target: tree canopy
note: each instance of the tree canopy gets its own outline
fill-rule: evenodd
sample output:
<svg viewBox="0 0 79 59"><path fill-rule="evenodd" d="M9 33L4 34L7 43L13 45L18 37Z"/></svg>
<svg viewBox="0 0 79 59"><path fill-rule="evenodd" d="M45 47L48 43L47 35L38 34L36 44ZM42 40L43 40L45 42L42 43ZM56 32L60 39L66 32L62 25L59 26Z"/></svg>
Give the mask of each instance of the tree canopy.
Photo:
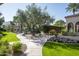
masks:
<svg viewBox="0 0 79 59"><path fill-rule="evenodd" d="M79 3L69 3L67 8L66 9L68 13L68 11L73 13L74 15L76 11L77 13L79 10Z"/></svg>
<svg viewBox="0 0 79 59"><path fill-rule="evenodd" d="M0 14L0 28L1 26L2 25L4 21L4 16L3 18L2 14Z"/></svg>
<svg viewBox="0 0 79 59"><path fill-rule="evenodd" d="M63 27L64 27L66 23L62 20L57 20L59 21L56 21L54 25L56 26Z"/></svg>
<svg viewBox="0 0 79 59"><path fill-rule="evenodd" d="M49 15L46 9L48 9L46 7L43 9L42 9L35 4L32 4L25 7L27 8L24 10L18 9L16 16L14 16L14 22L16 19L16 23L17 21L21 26L22 30L25 28L32 31L32 30L39 29L41 32L42 28L42 25L47 24L45 23L52 22L53 24L54 18Z"/></svg>

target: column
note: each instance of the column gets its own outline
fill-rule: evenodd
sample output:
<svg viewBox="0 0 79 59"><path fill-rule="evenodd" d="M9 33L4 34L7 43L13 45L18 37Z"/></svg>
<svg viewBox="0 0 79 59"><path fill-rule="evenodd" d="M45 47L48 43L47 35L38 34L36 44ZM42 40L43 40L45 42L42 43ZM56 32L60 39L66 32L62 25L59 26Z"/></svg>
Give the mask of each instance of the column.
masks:
<svg viewBox="0 0 79 59"><path fill-rule="evenodd" d="M74 33L75 31L75 23L74 25Z"/></svg>
<svg viewBox="0 0 79 59"><path fill-rule="evenodd" d="M66 30L68 33L68 24L66 24Z"/></svg>

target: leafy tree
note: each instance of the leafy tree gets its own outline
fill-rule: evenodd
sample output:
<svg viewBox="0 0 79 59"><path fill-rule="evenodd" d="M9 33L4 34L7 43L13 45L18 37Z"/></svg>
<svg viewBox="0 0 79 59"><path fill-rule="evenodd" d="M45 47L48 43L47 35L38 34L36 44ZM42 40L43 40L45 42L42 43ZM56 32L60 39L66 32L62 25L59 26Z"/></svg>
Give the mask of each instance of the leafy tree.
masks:
<svg viewBox="0 0 79 59"><path fill-rule="evenodd" d="M54 25L60 27L58 30L61 32L59 33L63 33L62 34L66 32L66 29L65 24L67 23L62 20L57 20L59 21L56 21ZM62 27L62 28L61 29L61 27Z"/></svg>
<svg viewBox="0 0 79 59"><path fill-rule="evenodd" d="M2 25L4 21L4 16L3 18L0 14L0 28L1 26Z"/></svg>
<svg viewBox="0 0 79 59"><path fill-rule="evenodd" d="M32 10L30 12L32 13L30 14L32 16L30 17L32 17L31 21L32 21L33 26L32 26L34 30L34 26L36 29L39 29L41 32L42 28L42 24L43 25L46 23L51 22L49 21L54 19L52 18L51 18L46 9L47 9L46 6L43 10L39 7L36 7L35 3L34 5L33 3L30 7L29 5L28 12L30 8ZM34 15L32 15L31 14L32 14Z"/></svg>
<svg viewBox="0 0 79 59"><path fill-rule="evenodd" d="M0 28L1 26L2 25L4 21L4 17L2 17L2 13L0 13ZM4 3L0 3L0 7L2 4Z"/></svg>
<svg viewBox="0 0 79 59"><path fill-rule="evenodd" d="M32 31L37 30L37 29L41 31L42 29L42 25L44 25L44 24L49 22L52 21L52 23L54 19L51 17L50 16L46 10L46 8L42 9L39 7L38 8L36 4L32 4L27 6L26 5L26 9L24 11L19 9L17 12L17 14L15 18L17 21L17 22L21 24L22 30L23 28L27 28L27 29Z"/></svg>
<svg viewBox="0 0 79 59"><path fill-rule="evenodd" d="M14 32L14 25L15 25L13 21L10 21L10 31L13 32Z"/></svg>
<svg viewBox="0 0 79 59"><path fill-rule="evenodd" d="M14 18L13 22L18 23L19 23L19 24L21 27L21 33L23 30L23 28L26 21L26 16L23 10L19 9L18 10L16 16L14 16Z"/></svg>
<svg viewBox="0 0 79 59"><path fill-rule="evenodd" d="M67 12L70 11L68 12L73 12L74 15L75 13L75 12L79 11L79 3L69 3L67 9L66 7Z"/></svg>
<svg viewBox="0 0 79 59"><path fill-rule="evenodd" d="M66 23L62 20L57 20L59 21L56 21L54 25L56 26L63 27L64 27Z"/></svg>

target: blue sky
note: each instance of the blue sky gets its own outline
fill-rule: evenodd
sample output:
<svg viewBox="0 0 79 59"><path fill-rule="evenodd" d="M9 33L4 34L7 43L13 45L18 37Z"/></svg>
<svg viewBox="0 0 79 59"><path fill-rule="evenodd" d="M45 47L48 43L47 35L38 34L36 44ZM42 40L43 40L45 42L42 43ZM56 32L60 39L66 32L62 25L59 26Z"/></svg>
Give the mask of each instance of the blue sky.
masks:
<svg viewBox="0 0 79 59"><path fill-rule="evenodd" d="M41 3L36 5L40 6L42 9L46 6L47 6L47 10L50 15L51 16L52 16L57 20L61 19L65 21L65 18L64 17L72 13L66 12L66 10L67 4L65 3ZM17 15L16 14L16 12L18 9L22 9L23 10L27 8L25 7L29 4L25 3L6 3L1 6L0 7L0 11L3 15L5 17L5 21L12 21L13 20L13 16Z"/></svg>

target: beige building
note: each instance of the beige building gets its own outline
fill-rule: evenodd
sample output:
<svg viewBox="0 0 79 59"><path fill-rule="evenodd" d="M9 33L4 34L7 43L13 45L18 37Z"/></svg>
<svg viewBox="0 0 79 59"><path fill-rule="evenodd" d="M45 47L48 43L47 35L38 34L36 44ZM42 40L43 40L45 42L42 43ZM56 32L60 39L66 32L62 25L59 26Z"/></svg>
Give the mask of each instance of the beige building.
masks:
<svg viewBox="0 0 79 59"><path fill-rule="evenodd" d="M79 14L75 14L75 15L66 16L65 19L66 19L67 31L70 32L74 32L78 33L79 31Z"/></svg>

